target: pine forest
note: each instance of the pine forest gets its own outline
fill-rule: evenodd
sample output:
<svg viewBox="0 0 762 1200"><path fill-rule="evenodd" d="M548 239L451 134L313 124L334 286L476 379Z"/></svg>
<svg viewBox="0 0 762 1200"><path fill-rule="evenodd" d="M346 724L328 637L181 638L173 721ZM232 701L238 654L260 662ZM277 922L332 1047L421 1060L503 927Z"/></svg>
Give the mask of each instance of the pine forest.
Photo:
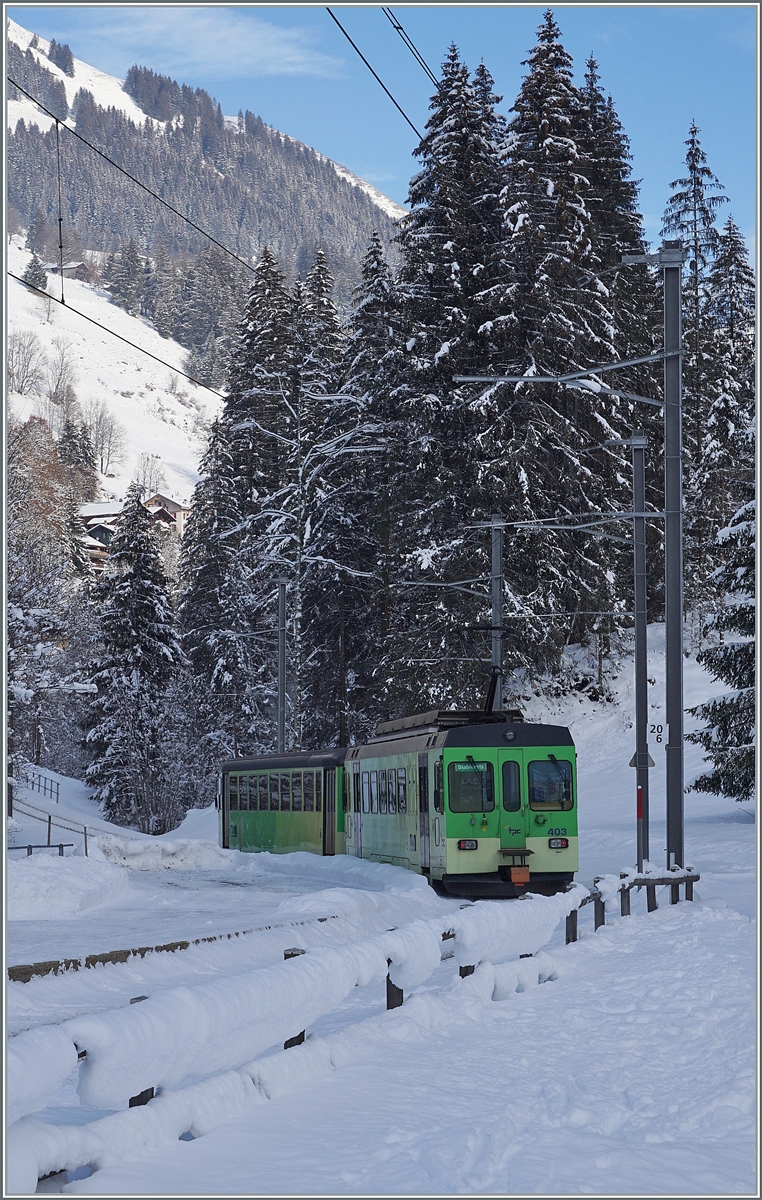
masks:
<svg viewBox="0 0 762 1200"><path fill-rule="evenodd" d="M188 808L211 803L220 761L276 749L278 588L285 581L287 602L286 745L298 749L348 745L371 735L379 720L435 708L482 709L490 680L490 518L504 520L504 704L518 706L528 690L578 690L605 705L609 666L632 635L632 549L630 524L569 528L632 509L632 470L627 450L614 444L640 429L647 435L647 508L663 508L662 414L628 396L661 396L662 365L653 361L567 383L463 382L461 377L555 377L659 353L663 335L660 273L621 258L648 252L627 135L591 56L578 83L555 16L547 11L525 63L520 92L508 108L483 63L471 70L451 45L433 96L404 215L396 223L319 159L245 113L231 130L208 95L134 66L124 86L148 117L142 129L80 90L75 103L78 130L151 186L214 238L254 265L250 269L137 192L128 209L113 203L113 180L87 150L70 139L65 254L95 249L112 301L186 347L188 373L225 394L221 413L209 431L177 567L172 569L135 481L126 497L104 573L95 578L83 550L79 506L97 496L103 440L68 400L64 377L55 401L69 416L56 435L42 417L10 422L8 467L10 752L13 763L56 761L89 781L111 820L152 833L175 828ZM701 712L708 773L695 785L745 800L753 781L754 281L746 246L693 123L686 136L683 171L666 196L662 236L684 242L685 611L710 672L731 692ZM29 284L58 252L55 134L21 122L8 143L9 197L33 253ZM63 87L31 55L11 46L8 73L65 117ZM649 621L663 619L662 530L648 521ZM313 220L318 185L333 197L327 225ZM563 652L571 645L586 647L589 670ZM13 370L36 369L18 344ZM62 71L72 52L55 45Z"/></svg>

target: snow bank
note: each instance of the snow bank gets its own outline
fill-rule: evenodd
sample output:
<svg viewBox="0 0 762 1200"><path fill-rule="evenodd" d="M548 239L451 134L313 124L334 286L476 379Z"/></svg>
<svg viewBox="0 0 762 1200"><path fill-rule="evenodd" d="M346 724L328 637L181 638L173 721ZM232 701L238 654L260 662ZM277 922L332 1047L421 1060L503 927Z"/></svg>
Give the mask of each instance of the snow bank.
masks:
<svg viewBox="0 0 762 1200"><path fill-rule="evenodd" d="M66 1078L77 1067L77 1051L72 1039L61 1026L47 1026L23 1032L8 1040L6 1057L7 1069L7 1122L12 1122L23 1116L44 1108Z"/></svg>
<svg viewBox="0 0 762 1200"><path fill-rule="evenodd" d="M252 856L258 865L267 871L357 886L379 891L392 889L429 897L432 893L426 878L407 869L384 863L376 863L349 855L340 855L324 857L307 852L297 852L281 855L262 852Z"/></svg>
<svg viewBox="0 0 762 1200"><path fill-rule="evenodd" d="M31 856L7 862L7 910L9 920L36 920L72 918L84 911L112 903L121 897L129 885L129 877L126 871L110 863L82 857L63 857L42 850Z"/></svg>
<svg viewBox="0 0 762 1200"><path fill-rule="evenodd" d="M191 869L208 870L228 866L239 866L243 857L240 852L223 849L214 842L191 839L165 839L136 840L111 834L100 834L92 839L108 862L128 869L146 871L160 869L187 870Z"/></svg>
<svg viewBox="0 0 762 1200"><path fill-rule="evenodd" d="M455 957L459 965L475 965L482 961L499 962L523 954L533 954L549 941L558 923L579 906L588 893L582 885L575 884L569 891L548 897L529 893L520 901L501 905L486 901L478 902L450 918L450 926L455 932Z"/></svg>
<svg viewBox="0 0 762 1200"><path fill-rule="evenodd" d="M190 838L205 841L215 841L218 836L218 812L214 803L203 809L189 809L179 827L166 834L160 835L161 841L175 840L179 838Z"/></svg>

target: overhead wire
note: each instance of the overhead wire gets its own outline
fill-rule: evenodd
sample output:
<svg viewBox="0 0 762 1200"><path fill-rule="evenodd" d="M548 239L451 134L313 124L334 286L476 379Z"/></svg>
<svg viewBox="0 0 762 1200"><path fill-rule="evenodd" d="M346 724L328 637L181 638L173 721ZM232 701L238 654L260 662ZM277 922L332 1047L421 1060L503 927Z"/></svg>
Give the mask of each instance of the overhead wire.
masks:
<svg viewBox="0 0 762 1200"><path fill-rule="evenodd" d="M226 246L182 212L177 209L139 179L111 158L98 147L82 136L78 131L60 120L34 96L14 80L11 76L6 76L8 81L56 122L57 137L59 124L73 136L102 158L118 171L138 186L184 222L252 273L255 271L255 267Z"/></svg>
<svg viewBox="0 0 762 1200"><path fill-rule="evenodd" d="M356 44L338 20L330 8L326 6L326 10L340 30L369 70L410 127L419 139L423 141L423 136L418 130L376 72L362 53Z"/></svg>
<svg viewBox="0 0 762 1200"><path fill-rule="evenodd" d="M410 51L429 79L439 91L441 88L441 83L426 62L399 21L388 6L382 6L382 11L394 28Z"/></svg>
<svg viewBox="0 0 762 1200"><path fill-rule="evenodd" d="M75 314L160 364L166 367L172 372L185 378L196 385L210 392L224 401L228 398L222 393L199 380L177 367L158 357L136 343L114 331L95 319L74 308L53 296L45 290L37 287L26 280L7 270L7 275L21 283L26 287L49 300L66 307L68 311Z"/></svg>

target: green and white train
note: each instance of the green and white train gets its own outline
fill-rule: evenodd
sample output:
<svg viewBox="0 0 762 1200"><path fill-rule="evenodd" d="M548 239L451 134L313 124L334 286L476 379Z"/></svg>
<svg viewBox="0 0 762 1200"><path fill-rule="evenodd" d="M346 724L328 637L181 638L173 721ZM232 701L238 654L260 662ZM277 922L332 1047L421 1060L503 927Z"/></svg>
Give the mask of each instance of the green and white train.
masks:
<svg viewBox="0 0 762 1200"><path fill-rule="evenodd" d="M375 736L364 745L314 752L297 752L231 760L222 765L218 788L220 845L245 851L343 853L416 871L454 895L514 897L528 891L551 893L565 888L578 869L576 755L568 728L524 721L517 711L485 713L439 710L378 724Z"/></svg>

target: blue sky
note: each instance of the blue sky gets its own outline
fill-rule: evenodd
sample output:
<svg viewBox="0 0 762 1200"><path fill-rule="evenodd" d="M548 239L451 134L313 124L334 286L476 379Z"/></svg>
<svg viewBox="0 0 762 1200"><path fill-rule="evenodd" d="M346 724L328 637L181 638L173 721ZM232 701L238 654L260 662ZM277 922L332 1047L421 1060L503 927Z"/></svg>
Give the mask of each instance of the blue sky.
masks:
<svg viewBox="0 0 762 1200"><path fill-rule="evenodd" d="M405 203L408 182L417 165L411 154L417 139L321 5L71 6L13 5L5 13L42 36L69 43L75 56L122 78L134 62L215 94L227 115L248 108L279 129L311 145L369 181L397 201ZM720 210L722 222L731 211L751 244L755 235L758 132L756 125L757 5L727 4L553 5L578 81L590 52L598 60L602 86L610 92L631 143L648 238L656 242L670 181L682 174L688 125L695 119L709 163L732 201ZM452 40L472 69L483 57L507 111L515 98L545 5L396 5L394 12L430 66L437 72ZM378 5L336 5L336 15L419 130L426 124L431 85Z"/></svg>

